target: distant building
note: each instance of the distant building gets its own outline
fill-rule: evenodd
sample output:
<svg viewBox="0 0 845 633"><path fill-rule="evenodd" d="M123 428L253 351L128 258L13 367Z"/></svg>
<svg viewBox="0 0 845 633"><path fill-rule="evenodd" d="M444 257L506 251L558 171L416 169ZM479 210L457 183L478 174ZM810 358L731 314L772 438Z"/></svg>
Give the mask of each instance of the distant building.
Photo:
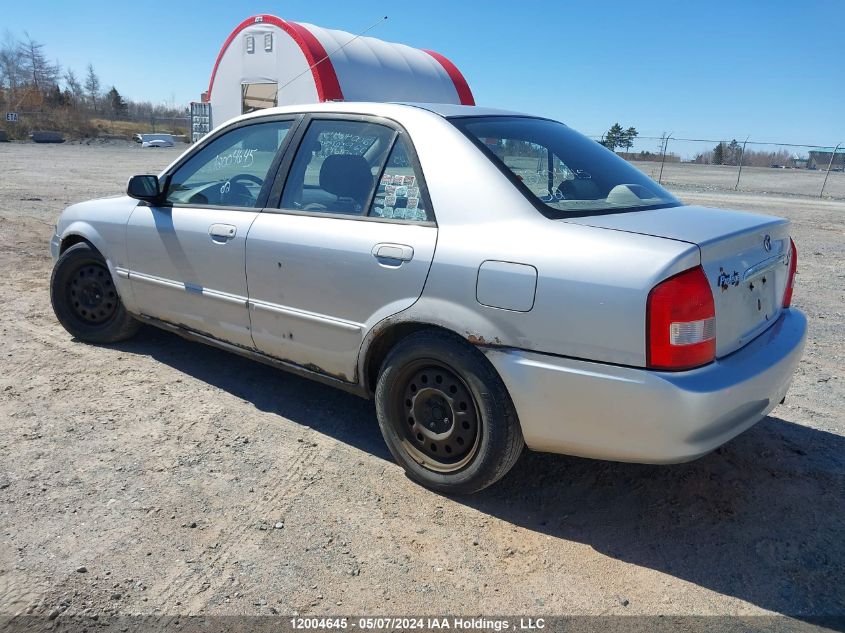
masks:
<svg viewBox="0 0 845 633"><path fill-rule="evenodd" d="M831 162L831 157L835 148L817 148L809 151L809 156L808 167L811 169L827 169ZM842 169L845 165L845 147L837 148L831 167L834 169Z"/></svg>

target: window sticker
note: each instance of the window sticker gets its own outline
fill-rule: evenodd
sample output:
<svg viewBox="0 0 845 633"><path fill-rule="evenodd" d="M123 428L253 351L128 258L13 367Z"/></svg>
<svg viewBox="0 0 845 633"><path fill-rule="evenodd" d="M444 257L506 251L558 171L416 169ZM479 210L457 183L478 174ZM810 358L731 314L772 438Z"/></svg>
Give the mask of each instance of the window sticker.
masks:
<svg viewBox="0 0 845 633"><path fill-rule="evenodd" d="M382 216L386 218L394 218L395 209L391 206L384 206Z"/></svg>
<svg viewBox="0 0 845 633"><path fill-rule="evenodd" d="M396 196L394 195L386 195L384 201L385 207L394 207L396 203Z"/></svg>
<svg viewBox="0 0 845 633"><path fill-rule="evenodd" d="M405 180L405 176L397 174L393 178L393 184L396 185L403 185Z"/></svg>
<svg viewBox="0 0 845 633"><path fill-rule="evenodd" d="M404 186L398 186L395 191L395 195L398 197L408 197L408 187Z"/></svg>
<svg viewBox="0 0 845 633"><path fill-rule="evenodd" d="M393 176L389 174L384 174L381 178L380 184L384 185L390 185L392 182Z"/></svg>
<svg viewBox="0 0 845 633"><path fill-rule="evenodd" d="M414 210L418 209L419 203L419 198L415 197L410 197L409 199L408 197L406 208L409 210Z"/></svg>
<svg viewBox="0 0 845 633"><path fill-rule="evenodd" d="M255 154L258 150L248 148L244 149L239 148L230 150L226 153L220 154L215 157L213 169L218 170L235 165L241 167L248 168L254 164Z"/></svg>
<svg viewBox="0 0 845 633"><path fill-rule="evenodd" d="M411 186L415 185L415 176L413 175L409 175L404 177L404 181L403 184L407 186Z"/></svg>
<svg viewBox="0 0 845 633"><path fill-rule="evenodd" d="M407 190L407 196L410 198L418 198L419 196L419 187L408 187Z"/></svg>
<svg viewBox="0 0 845 633"><path fill-rule="evenodd" d="M385 194L388 195L394 195L396 192L397 187L393 185L386 185L385 188Z"/></svg>
<svg viewBox="0 0 845 633"><path fill-rule="evenodd" d="M411 209L407 210L406 209L405 218L407 220L422 221L426 221L427 219L425 211L421 209Z"/></svg>

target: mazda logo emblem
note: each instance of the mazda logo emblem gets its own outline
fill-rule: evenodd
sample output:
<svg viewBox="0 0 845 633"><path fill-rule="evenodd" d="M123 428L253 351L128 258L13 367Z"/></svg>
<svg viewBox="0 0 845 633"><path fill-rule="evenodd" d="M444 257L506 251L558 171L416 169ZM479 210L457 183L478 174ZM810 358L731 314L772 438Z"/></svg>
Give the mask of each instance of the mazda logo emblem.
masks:
<svg viewBox="0 0 845 633"><path fill-rule="evenodd" d="M763 244L765 251L770 252L772 247L770 235L766 234L763 240Z"/></svg>

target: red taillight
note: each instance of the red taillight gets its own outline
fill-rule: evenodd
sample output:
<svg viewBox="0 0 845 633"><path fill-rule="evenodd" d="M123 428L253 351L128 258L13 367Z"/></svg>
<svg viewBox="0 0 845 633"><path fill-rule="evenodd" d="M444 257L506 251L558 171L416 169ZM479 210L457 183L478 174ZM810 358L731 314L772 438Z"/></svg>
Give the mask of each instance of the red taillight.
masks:
<svg viewBox="0 0 845 633"><path fill-rule="evenodd" d="M680 273L662 282L652 289L648 297L646 318L647 346L647 363L650 368L673 370L689 369L714 361L716 348L715 327L715 309L713 296L704 270L700 266Z"/></svg>
<svg viewBox="0 0 845 633"><path fill-rule="evenodd" d="M794 286L794 281L797 268L797 250L793 240L790 237L790 256L788 276L782 304L784 308L790 307Z"/></svg>

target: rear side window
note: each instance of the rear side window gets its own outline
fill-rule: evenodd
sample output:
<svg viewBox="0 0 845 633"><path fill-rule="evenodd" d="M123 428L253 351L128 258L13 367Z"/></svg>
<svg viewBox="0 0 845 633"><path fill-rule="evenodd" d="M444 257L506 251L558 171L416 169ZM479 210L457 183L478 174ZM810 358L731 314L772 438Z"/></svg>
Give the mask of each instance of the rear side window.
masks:
<svg viewBox="0 0 845 633"><path fill-rule="evenodd" d="M315 120L309 126L298 149L287 179L280 203L280 208L325 213L365 216L374 194L377 177L382 170L396 134L394 130L385 126L369 122L334 120Z"/></svg>
<svg viewBox="0 0 845 633"><path fill-rule="evenodd" d="M591 215L681 205L677 198L637 169L598 143L555 121L525 117L484 117L451 119L452 123L472 140L545 215L554 218Z"/></svg>
<svg viewBox="0 0 845 633"><path fill-rule="evenodd" d="M427 209L421 193L421 179L413 165L406 141L400 135L397 139L380 176L376 192L369 212L369 216L414 221L432 221L433 217Z"/></svg>

